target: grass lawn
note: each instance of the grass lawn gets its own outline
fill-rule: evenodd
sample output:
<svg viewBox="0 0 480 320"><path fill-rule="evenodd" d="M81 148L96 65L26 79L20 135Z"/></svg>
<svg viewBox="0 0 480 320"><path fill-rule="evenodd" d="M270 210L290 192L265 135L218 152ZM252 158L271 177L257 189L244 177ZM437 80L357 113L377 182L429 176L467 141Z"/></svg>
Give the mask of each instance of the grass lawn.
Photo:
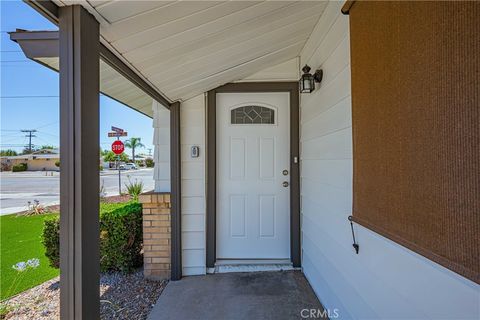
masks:
<svg viewBox="0 0 480 320"><path fill-rule="evenodd" d="M47 259L44 254L45 250L41 242L41 237L43 226L43 220L55 214L50 214L34 216L17 216L14 214L10 215L0 216L0 232L1 242L0 255L1 259L0 268L0 301L23 291L38 285L60 274L59 270L54 268L50 267ZM37 257L40 261L40 266L35 269L30 269L21 273L19 273L11 267L18 262L25 261Z"/></svg>

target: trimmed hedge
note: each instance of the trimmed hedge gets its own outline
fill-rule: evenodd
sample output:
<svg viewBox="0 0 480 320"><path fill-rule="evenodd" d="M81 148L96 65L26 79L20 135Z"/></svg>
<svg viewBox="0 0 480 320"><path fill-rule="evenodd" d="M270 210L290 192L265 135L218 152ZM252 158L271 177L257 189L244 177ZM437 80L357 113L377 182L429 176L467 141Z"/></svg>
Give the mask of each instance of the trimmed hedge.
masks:
<svg viewBox="0 0 480 320"><path fill-rule="evenodd" d="M106 204L100 214L100 258L102 271L113 270L117 270L125 272L129 272L142 265L143 259L141 252L143 243L142 210L142 205L137 202L131 202L121 206L114 204Z"/></svg>
<svg viewBox="0 0 480 320"><path fill-rule="evenodd" d="M42 235L42 243L45 248L45 255L49 260L51 267L55 268L59 268L60 262L59 234L60 226L59 219L59 215L54 217L50 218L44 220L44 225Z"/></svg>
<svg viewBox="0 0 480 320"><path fill-rule="evenodd" d="M142 265L143 259L141 252L143 244L142 215L142 207L140 203L136 202L130 202L126 203L102 203L100 206L100 266L102 272L109 271L115 271L130 272ZM56 217L45 221L42 237L42 242L46 249L46 255L49 260L52 267L59 268L59 216Z"/></svg>
<svg viewBox="0 0 480 320"><path fill-rule="evenodd" d="M26 171L28 167L27 163L22 163L12 166L12 172L17 172Z"/></svg>

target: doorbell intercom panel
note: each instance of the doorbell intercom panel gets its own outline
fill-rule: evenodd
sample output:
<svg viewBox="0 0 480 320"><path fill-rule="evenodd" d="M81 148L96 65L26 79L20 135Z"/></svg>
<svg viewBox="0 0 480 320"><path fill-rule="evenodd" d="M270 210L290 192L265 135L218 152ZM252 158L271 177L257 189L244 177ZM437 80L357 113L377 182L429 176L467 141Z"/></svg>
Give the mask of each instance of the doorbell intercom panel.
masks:
<svg viewBox="0 0 480 320"><path fill-rule="evenodd" d="M191 149L191 158L197 158L199 157L200 149L199 151L199 146L192 146Z"/></svg>

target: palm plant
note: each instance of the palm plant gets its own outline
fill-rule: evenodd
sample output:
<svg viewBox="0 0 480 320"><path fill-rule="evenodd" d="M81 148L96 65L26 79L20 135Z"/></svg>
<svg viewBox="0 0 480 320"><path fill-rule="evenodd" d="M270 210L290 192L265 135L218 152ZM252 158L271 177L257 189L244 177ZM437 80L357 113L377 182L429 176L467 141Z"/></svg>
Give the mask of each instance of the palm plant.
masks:
<svg viewBox="0 0 480 320"><path fill-rule="evenodd" d="M125 147L132 149L132 162L135 163L135 149L145 147L141 142L141 138L136 137L132 137L132 138L125 141Z"/></svg>

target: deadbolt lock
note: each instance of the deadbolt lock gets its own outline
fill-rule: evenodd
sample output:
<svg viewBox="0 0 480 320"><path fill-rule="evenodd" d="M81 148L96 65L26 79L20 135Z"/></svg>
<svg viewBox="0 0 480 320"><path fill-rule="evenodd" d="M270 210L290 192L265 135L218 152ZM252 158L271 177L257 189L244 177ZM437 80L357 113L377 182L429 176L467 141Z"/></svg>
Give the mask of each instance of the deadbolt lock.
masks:
<svg viewBox="0 0 480 320"><path fill-rule="evenodd" d="M283 187L288 187L289 185L290 184L286 181L285 180L282 184Z"/></svg>
<svg viewBox="0 0 480 320"><path fill-rule="evenodd" d="M282 172L284 176L288 175L289 171L288 173L288 170L283 170Z"/></svg>

